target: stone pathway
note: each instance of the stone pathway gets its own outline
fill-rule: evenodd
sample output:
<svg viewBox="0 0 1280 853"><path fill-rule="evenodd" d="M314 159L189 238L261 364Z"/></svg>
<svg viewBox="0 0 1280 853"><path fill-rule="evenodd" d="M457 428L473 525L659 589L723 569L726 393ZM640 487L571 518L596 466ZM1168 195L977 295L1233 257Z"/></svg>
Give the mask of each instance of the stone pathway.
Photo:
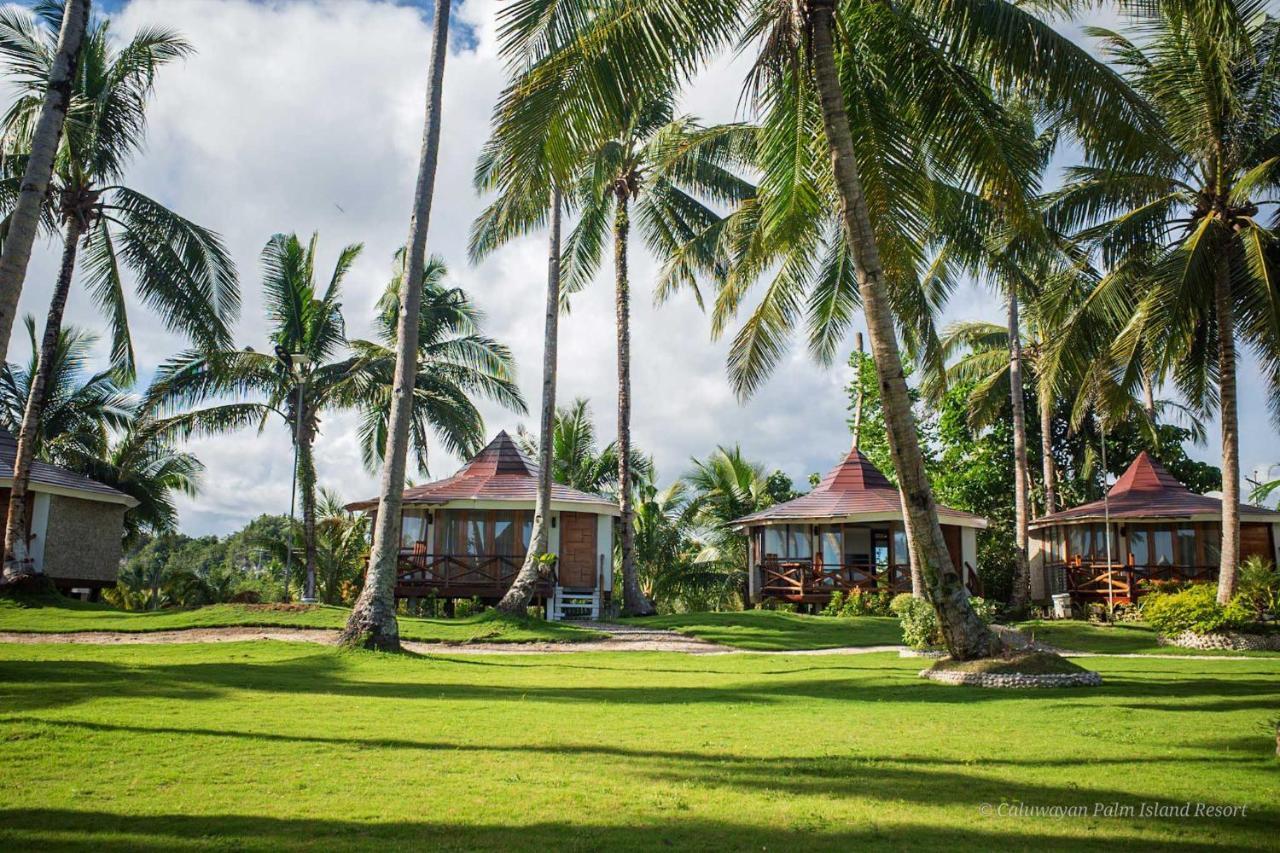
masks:
<svg viewBox="0 0 1280 853"><path fill-rule="evenodd" d="M582 642L477 643L455 644L402 641L403 649L420 654L488 654L521 655L553 653L604 652L670 652L707 655L747 654L799 656L824 655L854 655L903 651L908 647L901 645L885 645L778 651L757 651L734 648L683 635L677 632L638 625L586 622L565 622L572 625L610 635L606 639ZM211 643L269 640L335 645L339 631L326 629L270 628L236 626L148 632L114 632L106 631L50 633L0 632L0 643L33 644L59 643L109 645ZM1239 655L1168 655L1133 653L1094 653L1055 649L1037 644L1037 648L1070 657L1134 658L1138 659L1251 661L1261 658Z"/></svg>

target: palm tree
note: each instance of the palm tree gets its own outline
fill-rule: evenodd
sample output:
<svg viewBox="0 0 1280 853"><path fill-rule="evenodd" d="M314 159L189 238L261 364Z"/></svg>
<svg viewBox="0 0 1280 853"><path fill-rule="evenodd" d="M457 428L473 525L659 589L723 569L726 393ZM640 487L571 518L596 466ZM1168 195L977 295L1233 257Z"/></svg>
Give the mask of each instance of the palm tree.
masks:
<svg viewBox="0 0 1280 853"><path fill-rule="evenodd" d="M158 425L139 410L135 398L118 385L111 370L86 376L85 366L98 337L75 327L63 328L52 365L35 448L36 457L93 478L135 498L139 503L126 511L124 521L126 548L145 534L158 535L176 530L178 517L173 501L174 494L196 495L203 466L193 455L175 450L162 435ZM25 318L32 351L26 365L7 363L0 371L0 426L13 432L21 422L38 355L33 318Z"/></svg>
<svg viewBox="0 0 1280 853"><path fill-rule="evenodd" d="M612 494L617 490L619 467L617 443L612 441L601 448L588 401L584 398L577 398L568 406L557 409L551 440L547 445L551 451L550 471L553 481L581 491L597 494ZM539 437L530 434L521 427L517 431L517 443L526 454L532 455L543 446ZM630 468L640 476L649 476L653 467L651 461L633 448Z"/></svg>
<svg viewBox="0 0 1280 853"><path fill-rule="evenodd" d="M1015 216L1026 203L1028 153L1001 133L1002 119L985 94L987 82L1034 92L1046 117L1069 122L1088 151L1105 144L1134 151L1142 140L1115 132L1133 125L1137 109L1109 70L1014 3L952 0L895 4L842 2L837 30L835 0L763 3L746 0L689 0L679 3L614 4L600 0L571 2L514 4L502 22L516 53L547 54L544 73L530 86L527 137L534 140L561 116L551 104L574 97L586 103L635 102L635 92L662 93L733 41L760 53L752 74L757 103L768 107L760 161L763 197L742 218L769 237L751 268L757 274L780 263L779 246L797 246L768 292L768 308L757 315L758 360L742 387L749 388L781 353L779 332L791 326L803 310L808 272L823 254L810 249L832 231L812 225L827 220L828 198L838 201L840 246L821 267L836 286L807 300L819 331L811 336L818 349L833 349L859 301L868 322L873 355L883 378L894 462L908 505L908 521L951 652L961 659L987 654L998 645L971 610L958 575L948 569L945 547L913 426L894 326L910 327L928 311L904 312L902 307L920 303L902 281L915 267L900 262L912 257L912 241L892 238L919 225L936 197L919 179L938 176L997 188ZM588 135L601 110L582 110L568 130ZM721 295L732 306L755 275L743 275ZM855 147L850 108L859 130ZM738 347L736 361L753 353Z"/></svg>
<svg viewBox="0 0 1280 853"><path fill-rule="evenodd" d="M428 474L428 436L432 431L447 451L463 458L476 453L486 442L483 419L471 399L476 396L495 401L514 412L525 413L527 409L516 383L514 362L510 349L480 332L485 317L461 288L444 284L449 271L441 258L432 256L424 266L418 329L418 365L408 446L419 473ZM404 255L403 249L395 257L395 274L377 304L374 341L356 340L349 342L357 362L344 393L343 404L360 411L362 458L369 471L376 471L384 462L396 354Z"/></svg>
<svg viewBox="0 0 1280 853"><path fill-rule="evenodd" d="M661 256L673 259L677 269L663 278L677 277L691 265L681 262L682 247L697 240L721 220L707 203L737 203L751 196L754 188L725 168L738 126L703 129L692 118L675 118L670 97L638 102L614 117L614 125L585 153L573 195L580 217L567 242L564 261L566 286L570 293L585 286L595 274L609 235L613 236L618 398L617 422L618 492L622 526L621 549L624 613L647 616L655 611L641 590L635 573L631 449L631 374L629 246L633 213L648 247Z"/></svg>
<svg viewBox="0 0 1280 853"><path fill-rule="evenodd" d="M376 468L389 431L387 410L397 363L396 337L400 332L399 303L393 295L402 291L404 252L397 254L396 274L379 304L375 324L379 341L347 341L340 300L343 281L362 248L358 245L345 246L323 291L315 280L317 234L304 246L296 235L279 234L268 242L262 253L264 295L275 355L247 349L184 353L161 366L147 396L147 407L163 410L165 428L180 435L233 431L254 423L260 431L273 415L282 419L296 444L298 489L302 506L302 538L308 594L313 594L317 561L316 522L316 473L312 451L325 410L354 409L360 412L362 452L367 467ZM418 321L414 329L418 352L410 426L411 446L420 469L426 469L428 435L434 433L450 451L465 455L477 451L484 441L483 419L468 397L478 393L521 411L523 405L513 379L510 352L475 331L481 316L461 290L441 285L447 270L435 259L423 271ZM199 409L208 400L239 398Z"/></svg>
<svg viewBox="0 0 1280 853"><path fill-rule="evenodd" d="M90 332L74 327L61 329L50 368L45 405L35 434L34 453L36 458L62 465L71 465L73 460L101 455L107 446L111 430L126 430L133 418L135 402L125 389L121 388L113 372L108 370L85 376L86 367L98 338ZM0 370L0 426L14 434L20 429L33 378L36 374L39 351L34 319L29 315L23 318L32 350L26 364L7 363Z"/></svg>
<svg viewBox="0 0 1280 853"><path fill-rule="evenodd" d="M26 561L23 538L26 491L37 431L65 307L82 242L87 266L86 284L111 324L113 364L122 376L132 380L134 366L121 270L133 271L138 298L158 311L168 329L188 335L203 347L223 346L230 340L229 323L239 309L235 267L217 235L185 219L154 200L119 183L129 157L139 149L144 137L147 105L159 67L191 53L190 45L175 32L147 27L121 48L116 50L106 20L92 22L86 34L61 147L54 164L50 209L63 231L62 259L44 330L39 361L19 433L6 535L5 564L21 571ZM10 19L24 38L9 49L4 61L29 92L41 92L50 72L53 16L45 15L43 27L32 17ZM35 99L20 99L4 118L5 137L12 140L34 124Z"/></svg>
<svg viewBox="0 0 1280 853"><path fill-rule="evenodd" d="M1199 406L1218 405L1222 436L1223 515L1218 600L1224 604L1233 596L1239 555L1239 432L1236 378L1237 342L1246 343L1260 360L1272 399L1280 399L1280 314L1274 311L1279 271L1274 233L1258 221L1259 209L1280 182L1280 167L1275 142L1280 125L1274 94L1280 86L1280 51L1276 22L1254 0L1213 0L1198 4L1138 4L1133 10L1137 42L1110 30L1092 29L1145 107L1157 116L1158 124L1144 152L1117 152L1068 171L1065 187L1053 197L1048 211L1055 227L1076 232L1081 244L1098 252L1110 272L1100 281L1084 309L1111 314L1120 333L1111 352L1117 373L1129 379L1147 373L1153 347L1161 350L1185 399Z"/></svg>
<svg viewBox="0 0 1280 853"><path fill-rule="evenodd" d="M768 489L768 477L763 466L745 459L739 446L731 448L720 446L704 460L692 459L692 468L682 477L690 492L688 509L692 524L705 540L698 556L698 563L715 563L733 572L740 588L744 586L748 564L745 538L731 525L735 520L771 505L773 501ZM749 601L748 595L744 593L743 602Z"/></svg>
<svg viewBox="0 0 1280 853"><path fill-rule="evenodd" d="M77 460L73 457L66 459L67 466L138 500L138 505L126 511L124 523L124 540L126 549L139 542L144 535L159 535L176 531L178 527L178 512L174 502L175 495L197 496L205 466L193 455L174 448L163 425L140 412L135 414L127 429L115 435L102 454L88 454Z"/></svg>
<svg viewBox="0 0 1280 853"><path fill-rule="evenodd" d="M3 252L0 257L0 351L7 351L33 244L44 213L45 201L66 115L71 102L73 83L79 61L80 48L89 18L91 0L68 0L58 27L59 33L47 78L38 116L30 132L29 151L21 180L16 186L17 196L12 212L3 224ZM13 55L21 61L27 56L25 17L16 17L12 9L0 10L0 54ZM0 144L8 155L14 151L13 141L5 139Z"/></svg>
<svg viewBox="0 0 1280 853"><path fill-rule="evenodd" d="M420 312L427 237L433 197L441 127L441 98L450 19L451 0L435 0L430 66L423 139L401 287L396 339L396 360L378 507L366 581L340 639L344 645L398 652L400 647L394 600L395 575L398 566L401 507L418 368L417 318Z"/></svg>
<svg viewBox="0 0 1280 853"><path fill-rule="evenodd" d="M318 574L320 600L327 604L341 604L343 584L358 583L361 569L367 562L369 516L364 513L353 513L344 509L342 499L333 491L322 488L317 512Z"/></svg>

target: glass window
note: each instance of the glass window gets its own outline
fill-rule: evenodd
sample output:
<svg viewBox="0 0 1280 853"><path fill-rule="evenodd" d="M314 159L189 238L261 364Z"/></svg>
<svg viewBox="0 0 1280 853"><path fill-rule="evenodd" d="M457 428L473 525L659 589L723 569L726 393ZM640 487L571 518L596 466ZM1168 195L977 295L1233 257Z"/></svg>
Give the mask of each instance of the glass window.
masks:
<svg viewBox="0 0 1280 853"><path fill-rule="evenodd" d="M1177 564L1184 566L1194 566L1198 564L1196 544L1196 530L1192 527L1178 527L1176 531Z"/></svg>
<svg viewBox="0 0 1280 853"><path fill-rule="evenodd" d="M811 546L810 533L808 525L788 525L788 547L786 556L799 559L809 558L811 554Z"/></svg>
<svg viewBox="0 0 1280 853"><path fill-rule="evenodd" d="M785 526L765 526L764 550L765 556L777 557L781 557L785 556L785 536L786 530Z"/></svg>
<svg viewBox="0 0 1280 853"><path fill-rule="evenodd" d="M1203 565L1214 567L1219 566L1221 551L1221 535L1220 524L1203 524L1201 531L1203 550Z"/></svg>
<svg viewBox="0 0 1280 853"><path fill-rule="evenodd" d="M1073 560L1076 556L1088 560L1090 548L1086 543L1089 528L1083 525L1070 525L1067 529L1069 555Z"/></svg>
<svg viewBox="0 0 1280 853"><path fill-rule="evenodd" d="M910 560L905 529L895 529L893 533L893 549L892 562L897 565L909 565Z"/></svg>
<svg viewBox="0 0 1280 853"><path fill-rule="evenodd" d="M826 566L838 567L843 564L843 537L841 528L837 526L824 526L821 530L822 563Z"/></svg>
<svg viewBox="0 0 1280 853"><path fill-rule="evenodd" d="M1151 564L1150 555L1150 542L1148 530L1144 527L1130 525L1128 533L1129 554L1134 565L1141 566L1147 566Z"/></svg>
<svg viewBox="0 0 1280 853"><path fill-rule="evenodd" d="M492 513L493 523L493 553L499 555L512 556L523 553L516 540L518 529L516 525L516 514L512 512L505 512L501 511Z"/></svg>
<svg viewBox="0 0 1280 853"><path fill-rule="evenodd" d="M871 548L870 529L863 527L846 527L844 534L846 562L850 565L865 567L869 566L871 562Z"/></svg>
<svg viewBox="0 0 1280 853"><path fill-rule="evenodd" d="M416 543L425 539L426 535L426 520L425 515L422 511L414 510L407 510L402 513L401 548L412 548Z"/></svg>
<svg viewBox="0 0 1280 853"><path fill-rule="evenodd" d="M533 513L519 513L518 515L522 518L521 531L522 547L520 553L523 554L527 552L532 541L533 517Z"/></svg>
<svg viewBox="0 0 1280 853"><path fill-rule="evenodd" d="M1173 534L1170 528L1163 527L1152 529L1152 554L1155 564L1161 566L1168 566L1173 564L1174 557Z"/></svg>

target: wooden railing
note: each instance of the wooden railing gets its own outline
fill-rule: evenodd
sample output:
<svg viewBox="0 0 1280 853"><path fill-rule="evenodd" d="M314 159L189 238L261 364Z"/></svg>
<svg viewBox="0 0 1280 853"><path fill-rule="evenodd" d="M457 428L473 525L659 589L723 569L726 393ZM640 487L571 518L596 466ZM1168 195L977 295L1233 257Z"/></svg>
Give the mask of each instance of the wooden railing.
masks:
<svg viewBox="0 0 1280 853"><path fill-rule="evenodd" d="M830 564L814 558L785 558L767 557L758 565L761 581L761 596L788 599L816 599L826 597L837 591L847 594L856 589L863 593L886 592L894 594L912 591L910 565L893 563L876 565L858 564ZM972 595L981 595L981 582L972 566L965 564L963 573L966 587Z"/></svg>
<svg viewBox="0 0 1280 853"><path fill-rule="evenodd" d="M1066 591L1078 602L1114 602L1120 604L1132 604L1148 591L1145 581L1207 582L1217 579L1218 566L1186 565L1167 565L1143 566L1078 560L1074 562L1049 564L1046 568L1051 572L1062 572L1066 582Z"/></svg>
<svg viewBox="0 0 1280 853"><path fill-rule="evenodd" d="M415 548L401 550L396 581L397 588L403 590L434 590L441 593L452 591L467 595L501 594L509 588L522 566L525 557L517 555L464 555L427 553L420 542ZM538 585L539 594L547 593L554 582L554 564L551 577Z"/></svg>

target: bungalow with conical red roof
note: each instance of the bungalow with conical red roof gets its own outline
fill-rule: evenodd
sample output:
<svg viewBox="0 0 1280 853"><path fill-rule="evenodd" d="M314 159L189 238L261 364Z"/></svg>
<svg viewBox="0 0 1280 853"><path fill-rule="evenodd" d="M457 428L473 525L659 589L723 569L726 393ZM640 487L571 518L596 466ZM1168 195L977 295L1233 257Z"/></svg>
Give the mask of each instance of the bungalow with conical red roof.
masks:
<svg viewBox="0 0 1280 853"><path fill-rule="evenodd" d="M910 561L906 543L901 493L856 447L807 494L736 520L733 524L748 535L749 593L753 602L769 599L808 604L824 604L836 590L911 592ZM939 519L955 567L972 593L979 590L976 568L976 531L988 525L983 517L939 505Z"/></svg>
<svg viewBox="0 0 1280 853"><path fill-rule="evenodd" d="M1093 601L1129 604L1141 596L1143 580L1216 580L1219 569L1222 503L1218 497L1193 493L1144 450L1110 489L1105 500L1097 500L1032 520L1029 550L1033 599L1042 600L1054 593L1068 592L1079 604ZM1258 555L1274 563L1280 555L1280 512L1241 503L1241 558Z"/></svg>
<svg viewBox="0 0 1280 853"><path fill-rule="evenodd" d="M451 477L404 490L401 520L401 554L395 593L398 598L477 598L493 604L507 591L522 565L530 542L536 498L538 469L504 430ZM612 593L613 519L621 514L616 504L602 496L583 492L557 483L552 486L548 550L556 557L535 595L545 603L550 619L565 616L598 617ZM377 498L348 505L349 510L376 513Z"/></svg>

